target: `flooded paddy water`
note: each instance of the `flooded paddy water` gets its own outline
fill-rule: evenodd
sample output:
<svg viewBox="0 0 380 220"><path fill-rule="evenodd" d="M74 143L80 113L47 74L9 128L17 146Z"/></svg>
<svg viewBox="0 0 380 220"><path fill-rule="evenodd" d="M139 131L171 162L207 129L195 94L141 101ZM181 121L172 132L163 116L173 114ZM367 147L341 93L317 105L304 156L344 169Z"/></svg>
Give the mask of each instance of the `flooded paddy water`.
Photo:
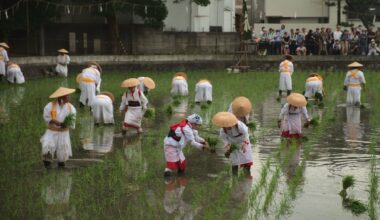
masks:
<svg viewBox="0 0 380 220"><path fill-rule="evenodd" d="M52 168L46 171L41 160L41 146L39 140L46 128L42 118L43 107L49 102L48 96L60 85L76 88L75 76L71 75L68 79L58 78L31 79L23 86L8 85L3 82L0 86L0 193L0 212L3 219L105 219L261 219L377 219L379 212L379 192L377 186L380 148L378 139L380 123L379 73L366 71L367 89L362 95L365 108L345 106L345 94L342 88L344 73L322 73L327 94L322 108L311 104L308 108L309 114L320 118L320 124L303 130L308 139L299 146L286 147L281 142L279 130L276 123L283 100L276 101L278 74L274 72L253 72L237 74L228 74L223 71L199 72L189 72L189 97L175 102L169 95L172 73L104 73L102 77L102 91L112 91L116 98L115 109L115 126L94 126L89 108L79 109L79 93L72 95L71 101L78 111L76 129L71 132L73 155L65 169ZM211 118L217 111L225 111L235 96L247 96L253 103L253 120L256 124L256 130L252 132L254 165L251 171L252 178L245 178L242 172L238 179L232 177L229 161L225 158L222 143L217 144L216 153L198 151L190 146L184 148L188 164L186 175L165 181L163 175L165 164L163 153L163 139L167 134L169 125L182 119L185 115L195 112L203 117L204 125L200 132L202 137L217 137L218 130L210 124ZM157 88L148 94L150 106L155 109L155 117L143 120L144 133L140 135L131 132L124 136L121 133L121 115L117 113L123 91L120 84L124 79L141 75L150 76L156 81ZM346 208L339 193L342 189L342 177L352 174L356 180L354 188L348 191L349 195L366 205L367 211L357 214ZM208 78L213 85L214 101L210 106L194 105L194 85L201 78ZM294 91L303 92L307 72L296 72L293 76ZM172 108L173 114L167 114L168 105Z"/></svg>

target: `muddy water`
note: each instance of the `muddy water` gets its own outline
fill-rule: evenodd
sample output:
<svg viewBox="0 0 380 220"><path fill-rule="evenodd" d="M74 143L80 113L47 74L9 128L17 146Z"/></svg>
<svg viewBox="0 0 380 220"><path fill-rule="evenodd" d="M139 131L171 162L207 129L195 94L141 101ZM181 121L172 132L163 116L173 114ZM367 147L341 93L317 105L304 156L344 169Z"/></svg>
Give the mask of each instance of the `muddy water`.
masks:
<svg viewBox="0 0 380 220"><path fill-rule="evenodd" d="M251 171L253 178L245 178L243 174L237 179L231 177L229 162L224 156L223 145L219 143L214 154L196 150L189 146L185 148L185 154L189 165L185 175L166 180L162 177L164 167L163 144L163 137L167 134L169 125L179 121L187 114L194 112L202 115L205 122L201 135L217 137L218 131L209 124L214 112L219 111L219 107L227 108L231 100L224 96L218 97L216 102L208 106L194 105L191 98L181 99L179 105L173 106L173 116L159 116L153 119L144 119L143 123L145 132L138 136L133 130L125 136L120 135L120 127L121 115L115 114L117 123L112 126L94 126L89 109L78 109L77 129L71 133L73 145L73 157L67 164L67 168L59 171L56 167L48 171L43 168L37 156L29 173L21 175L14 175L2 184L1 192L7 205L0 205L3 215L20 219L37 218L86 219L90 218L143 219L243 219L254 216L258 219L274 219L280 201L304 156L304 147L298 147L287 164L281 167L278 189L268 213L255 214L256 210L247 206L250 194L260 178L260 172L268 158L272 161L270 175L280 163L286 152L282 152L278 157L274 156L280 145L280 137L276 122L283 100L277 102L273 93L262 103L254 105L254 114L252 118L257 124L257 130L251 133L256 141L253 148L254 164ZM279 218L296 219L367 219L367 213L357 216L342 207L341 199L338 194L341 189L341 178L346 175L354 175L357 181L353 195L365 203L368 199L368 178L370 154L368 148L369 135L372 131L369 126L371 109L353 108L339 105L335 114L336 121L323 130L323 139L313 142L296 198L290 201L290 210ZM8 125L12 120L12 112L16 111L24 100L32 97L33 93L27 93L28 87L9 87L0 96L0 124ZM156 113L172 101L169 97L150 100L156 109ZM324 119L324 109L309 107L309 114ZM41 106L30 106L33 112L41 112ZM70 86L70 80L56 83ZM304 130L306 135L310 135L314 128ZM38 143L39 136L32 141ZM262 196L258 203L263 204ZM77 100L77 93L72 99ZM377 146L378 155L380 150Z"/></svg>

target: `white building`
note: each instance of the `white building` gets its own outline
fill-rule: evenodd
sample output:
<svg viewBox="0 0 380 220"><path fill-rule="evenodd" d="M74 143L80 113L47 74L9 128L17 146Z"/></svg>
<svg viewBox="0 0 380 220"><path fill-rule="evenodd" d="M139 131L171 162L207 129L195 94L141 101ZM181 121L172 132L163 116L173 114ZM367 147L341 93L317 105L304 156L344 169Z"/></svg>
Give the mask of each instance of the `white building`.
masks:
<svg viewBox="0 0 380 220"><path fill-rule="evenodd" d="M208 6L204 7L197 5L190 0L184 0L177 3L172 3L174 2L171 0L165 2L168 10L168 14L164 22L164 31L180 31L203 32L217 31L220 32L235 32L235 0L210 0L210 4Z"/></svg>

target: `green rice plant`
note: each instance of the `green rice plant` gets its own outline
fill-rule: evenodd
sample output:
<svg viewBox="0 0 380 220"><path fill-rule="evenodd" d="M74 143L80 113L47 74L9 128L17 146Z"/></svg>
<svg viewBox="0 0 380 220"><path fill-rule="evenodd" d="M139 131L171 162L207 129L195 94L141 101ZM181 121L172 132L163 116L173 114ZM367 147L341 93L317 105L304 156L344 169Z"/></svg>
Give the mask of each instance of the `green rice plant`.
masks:
<svg viewBox="0 0 380 220"><path fill-rule="evenodd" d="M216 151L216 145L218 144L219 140L218 138L208 137L206 137L206 141L209 145L211 154L212 153L215 153Z"/></svg>
<svg viewBox="0 0 380 220"><path fill-rule="evenodd" d="M278 168L277 167L273 175L272 176L271 180L269 183L269 185L266 191L264 202L262 209L263 209L266 213L273 199L274 194L276 191L277 190L280 173L280 169Z"/></svg>
<svg viewBox="0 0 380 220"><path fill-rule="evenodd" d="M316 126L320 124L320 119L318 115L317 117L313 117L310 121L310 125Z"/></svg>
<svg viewBox="0 0 380 220"><path fill-rule="evenodd" d="M178 99L174 99L172 103L173 106L177 106L181 104L181 101Z"/></svg>
<svg viewBox="0 0 380 220"><path fill-rule="evenodd" d="M169 105L167 106L165 111L167 115L172 115L173 113L173 109L171 105Z"/></svg>
<svg viewBox="0 0 380 220"><path fill-rule="evenodd" d="M145 113L144 116L146 118L150 118L148 119L153 118L155 117L155 110L152 108L148 108Z"/></svg>
<svg viewBox="0 0 380 220"><path fill-rule="evenodd" d="M208 108L209 106L206 104L201 104L201 109L203 109L203 110Z"/></svg>
<svg viewBox="0 0 380 220"><path fill-rule="evenodd" d="M68 128L68 127L72 127L75 126L76 116L74 113L71 113L67 115L64 120L63 125Z"/></svg>
<svg viewBox="0 0 380 220"><path fill-rule="evenodd" d="M250 122L246 124L248 125L247 126L250 130L255 131L256 130L256 126L257 126L255 122Z"/></svg>
<svg viewBox="0 0 380 220"><path fill-rule="evenodd" d="M356 215L357 215L361 214L367 211L367 206L360 201L358 200L352 199L348 199L344 201L344 207L348 209L353 213Z"/></svg>

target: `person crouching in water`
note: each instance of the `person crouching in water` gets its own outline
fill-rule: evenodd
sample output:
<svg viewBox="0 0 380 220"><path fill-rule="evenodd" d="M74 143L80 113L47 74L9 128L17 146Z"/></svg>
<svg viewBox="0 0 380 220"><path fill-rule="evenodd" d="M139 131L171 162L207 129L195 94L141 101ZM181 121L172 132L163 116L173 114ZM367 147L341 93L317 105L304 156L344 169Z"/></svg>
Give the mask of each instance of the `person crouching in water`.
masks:
<svg viewBox="0 0 380 220"><path fill-rule="evenodd" d="M105 91L105 92L100 93L102 94L96 96L93 102L92 108L92 112L95 124L96 125L100 125L98 124L102 122L105 124L114 124L113 108L114 98L113 94Z"/></svg>
<svg viewBox="0 0 380 220"><path fill-rule="evenodd" d="M349 65L348 64L349 70L346 75L344 82L344 90L347 91L347 97L346 101L348 105L355 105L360 106L361 104L361 88L365 89L365 83L366 83L364 75L364 73L359 69L364 66L358 62L354 62Z"/></svg>
<svg viewBox="0 0 380 220"><path fill-rule="evenodd" d="M57 64L55 68L56 73L60 76L67 77L68 71L68 65L70 62L70 58L68 54L69 52L65 49L62 48L57 51L58 53L57 60Z"/></svg>
<svg viewBox="0 0 380 220"><path fill-rule="evenodd" d="M140 91L142 91L143 92L146 97L149 91L154 89L156 87L155 83L152 78L148 77L140 77L136 78L140 81Z"/></svg>
<svg viewBox="0 0 380 220"><path fill-rule="evenodd" d="M123 127L123 134L125 134L128 128L132 128L136 129L138 133L142 132L141 124L143 116L147 108L148 100L145 96L143 92L139 89L140 81L135 78L130 78L123 81L121 88L127 88L127 91L123 94L121 103L120 108L120 112L125 112Z"/></svg>
<svg viewBox="0 0 380 220"><path fill-rule="evenodd" d="M69 103L69 94L74 93L75 89L61 87L48 97L56 100L48 103L44 108L43 117L48 126L48 128L44 134L41 139L43 160L45 167L50 167L52 158L53 160L56 154L58 161L58 167L64 167L65 163L72 154L71 144L70 139L69 128L74 129L75 127L75 122L76 110L74 106ZM66 120L71 122L66 125ZM65 119L68 117L72 119L69 120Z"/></svg>
<svg viewBox="0 0 380 220"><path fill-rule="evenodd" d="M182 72L177 72L179 73L176 73L172 81L172 85L171 94L173 96L188 96L188 89L187 76L186 74Z"/></svg>
<svg viewBox="0 0 380 220"><path fill-rule="evenodd" d="M305 127L308 127L310 120L306 107L307 102L305 97L298 93L293 93L287 97L287 102L282 108L279 117L278 123L278 127L281 128L281 136L289 140L293 138L299 140L302 136L302 124L301 117L303 114L307 121L305 124Z"/></svg>
<svg viewBox="0 0 380 220"><path fill-rule="evenodd" d="M202 123L202 118L196 114L192 114L185 119L178 123L170 126L169 134L164 138L164 149L166 164L165 172L164 173L164 177L171 177L173 170L178 170L178 174L183 174L186 168L187 164L183 151L187 143L189 143L196 148L204 150L209 148L208 143L202 138L198 134L197 129L201 127Z"/></svg>
<svg viewBox="0 0 380 220"><path fill-rule="evenodd" d="M250 176L250 170L253 163L252 151L251 144L249 139L249 135L248 128L245 124L237 119L235 115L229 112L220 112L213 116L212 122L215 126L220 127L220 137L224 143L226 152L225 151L225 156L231 160L232 166L232 175L238 175L239 166L243 168L245 175Z"/></svg>
<svg viewBox="0 0 380 220"><path fill-rule="evenodd" d="M292 90L292 78L291 78L294 71L294 66L292 62L293 58L291 55L286 55L284 56L285 60L284 61L280 63L279 68L280 75L279 88L279 96L281 99L282 95L282 91L286 91L289 96Z"/></svg>
<svg viewBox="0 0 380 220"><path fill-rule="evenodd" d="M206 102L209 104L213 103L212 102L212 86L208 79L202 79L196 84L195 89L195 102L196 104L200 104L202 102Z"/></svg>
<svg viewBox="0 0 380 220"><path fill-rule="evenodd" d="M84 69L78 79L80 82L79 84L81 92L80 99L80 106L82 107L86 105L91 106L92 106L93 101L95 98L97 90L99 93L100 89L101 79L101 74L102 70L100 66L100 65L95 62L89 62L88 64L88 68Z"/></svg>
<svg viewBox="0 0 380 220"><path fill-rule="evenodd" d="M249 117L252 109L252 105L249 99L245 97L241 96L236 98L235 98L229 107L228 112L232 113L242 122L246 125L247 125L249 121Z"/></svg>
<svg viewBox="0 0 380 220"><path fill-rule="evenodd" d="M315 98L316 102L317 103L318 103L322 102L323 98L323 78L317 73L314 73L310 74L306 81L305 86L305 93L304 95L307 101L312 98Z"/></svg>
<svg viewBox="0 0 380 220"><path fill-rule="evenodd" d="M20 67L20 66L15 63L15 62L10 61L8 62L7 73L7 78L8 82L14 84L14 83L18 84L22 84L25 83L25 79Z"/></svg>

